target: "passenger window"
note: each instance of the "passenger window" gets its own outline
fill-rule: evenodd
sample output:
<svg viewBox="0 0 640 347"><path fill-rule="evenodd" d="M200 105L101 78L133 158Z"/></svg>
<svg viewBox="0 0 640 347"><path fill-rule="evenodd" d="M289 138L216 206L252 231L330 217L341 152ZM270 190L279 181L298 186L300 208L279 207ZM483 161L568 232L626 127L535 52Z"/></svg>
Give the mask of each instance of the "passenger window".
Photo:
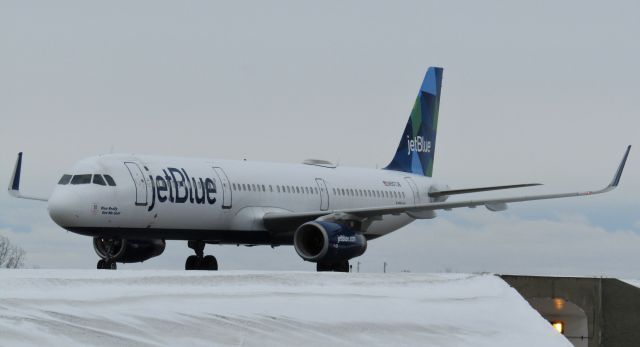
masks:
<svg viewBox="0 0 640 347"><path fill-rule="evenodd" d="M71 180L71 184L74 185L83 184L87 184L91 183L91 179L92 175L90 174L84 174L82 175L74 175Z"/></svg>
<svg viewBox="0 0 640 347"><path fill-rule="evenodd" d="M96 175L93 175L93 180L92 182L99 185L106 186L106 183L102 176L98 174L94 174Z"/></svg>
<svg viewBox="0 0 640 347"><path fill-rule="evenodd" d="M109 175L104 175L103 174L104 178L109 186L116 186L116 184L113 178Z"/></svg>
<svg viewBox="0 0 640 347"><path fill-rule="evenodd" d="M234 182L232 185L233 190L235 191L236 189L236 185Z"/></svg>
<svg viewBox="0 0 640 347"><path fill-rule="evenodd" d="M272 192L273 192L273 189L272 185L269 185L269 191Z"/></svg>
<svg viewBox="0 0 640 347"><path fill-rule="evenodd" d="M287 190L287 194L288 193L292 192L290 190L290 186L286 186Z"/></svg>
<svg viewBox="0 0 640 347"><path fill-rule="evenodd" d="M262 186L262 191L265 192L266 192L266 189L264 183Z"/></svg>
<svg viewBox="0 0 640 347"><path fill-rule="evenodd" d="M58 184L62 185L66 185L71 181L72 175L64 174L60 179L58 183Z"/></svg>

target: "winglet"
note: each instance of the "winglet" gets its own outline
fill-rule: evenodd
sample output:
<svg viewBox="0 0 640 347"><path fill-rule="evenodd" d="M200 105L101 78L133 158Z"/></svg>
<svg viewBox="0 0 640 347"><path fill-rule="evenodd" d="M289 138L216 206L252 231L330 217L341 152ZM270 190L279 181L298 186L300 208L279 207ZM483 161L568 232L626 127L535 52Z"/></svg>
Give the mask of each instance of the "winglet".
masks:
<svg viewBox="0 0 640 347"><path fill-rule="evenodd" d="M22 160L22 152L19 152L9 186L9 194L15 197L20 197L19 189L21 172Z"/></svg>
<svg viewBox="0 0 640 347"><path fill-rule="evenodd" d="M12 196L18 198L34 200L43 201L48 201L48 198L30 196L26 196L20 193L20 183L22 160L22 152L19 152L12 176L9 185L8 189L8 193Z"/></svg>
<svg viewBox="0 0 640 347"><path fill-rule="evenodd" d="M607 187L612 189L618 186L619 183L629 154L631 148L630 144L627 148L622 160L615 174L613 179L609 185L610 186Z"/></svg>

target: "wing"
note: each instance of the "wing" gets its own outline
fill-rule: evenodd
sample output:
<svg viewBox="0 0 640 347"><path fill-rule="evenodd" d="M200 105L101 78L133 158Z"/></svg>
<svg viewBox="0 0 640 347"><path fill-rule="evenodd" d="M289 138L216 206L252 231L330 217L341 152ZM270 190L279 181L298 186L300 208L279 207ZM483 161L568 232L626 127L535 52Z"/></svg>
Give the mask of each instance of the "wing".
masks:
<svg viewBox="0 0 640 347"><path fill-rule="evenodd" d="M43 197L39 197L23 195L20 191L20 182L22 162L22 152L19 152L11 179L9 184L8 191L11 196L18 198L34 200L43 201L48 201L48 199Z"/></svg>
<svg viewBox="0 0 640 347"><path fill-rule="evenodd" d="M501 198L471 200L450 202L439 202L411 205L374 207L370 208L361 208L327 211L304 212L300 213L276 212L264 214L263 219L265 227L272 232L291 232L303 223L320 218L326 218L334 220L350 220L363 221L377 218L387 215L399 215L405 213L416 215L422 212L441 210L449 210L466 207L471 208L483 206L492 211L499 211L506 210L508 203L561 198L594 195L608 192L618 187L631 146L628 146L621 162L618 167L612 180L606 187L600 190L555 194L520 196Z"/></svg>
<svg viewBox="0 0 640 347"><path fill-rule="evenodd" d="M530 184L525 184L509 185L488 187L474 188L463 189L449 190L444 190L430 191L427 195L432 198L437 198L445 196L482 192L508 189L528 187L542 185L539 183L528 183Z"/></svg>

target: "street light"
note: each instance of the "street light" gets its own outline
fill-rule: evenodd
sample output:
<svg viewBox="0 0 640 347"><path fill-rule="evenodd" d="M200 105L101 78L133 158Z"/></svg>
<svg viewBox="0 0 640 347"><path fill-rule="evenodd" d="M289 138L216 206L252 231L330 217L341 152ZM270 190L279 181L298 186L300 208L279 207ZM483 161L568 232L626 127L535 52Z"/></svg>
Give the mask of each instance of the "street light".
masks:
<svg viewBox="0 0 640 347"><path fill-rule="evenodd" d="M553 321L551 322L550 322L555 330L562 334L564 334L564 322L560 321Z"/></svg>

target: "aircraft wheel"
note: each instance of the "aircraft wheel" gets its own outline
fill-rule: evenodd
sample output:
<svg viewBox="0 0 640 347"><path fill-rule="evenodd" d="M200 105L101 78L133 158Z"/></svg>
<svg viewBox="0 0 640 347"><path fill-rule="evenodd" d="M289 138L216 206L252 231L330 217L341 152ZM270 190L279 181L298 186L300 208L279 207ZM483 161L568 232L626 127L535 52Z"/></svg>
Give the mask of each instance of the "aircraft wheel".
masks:
<svg viewBox="0 0 640 347"><path fill-rule="evenodd" d="M339 262L335 264L334 265L333 271L338 272L349 272L349 262L347 261L343 261L345 262Z"/></svg>
<svg viewBox="0 0 640 347"><path fill-rule="evenodd" d="M200 267L200 269L205 270L215 271L218 270L218 266L217 259L212 255L208 255L204 257Z"/></svg>
<svg viewBox="0 0 640 347"><path fill-rule="evenodd" d="M331 263L323 262L318 262L317 265L317 271L320 272L325 272L329 271L336 272L349 272L349 262L347 261L342 261L340 262Z"/></svg>
<svg viewBox="0 0 640 347"><path fill-rule="evenodd" d="M185 270L193 270L197 269L200 262L199 261L198 257L194 255L188 257L185 263Z"/></svg>
<svg viewBox="0 0 640 347"><path fill-rule="evenodd" d="M97 269L104 269L115 270L117 269L117 265L116 262L110 262L104 259L100 259L97 263Z"/></svg>
<svg viewBox="0 0 640 347"><path fill-rule="evenodd" d="M331 265L330 263L326 263L318 262L316 268L318 273L319 272L325 272L330 271L332 270Z"/></svg>

